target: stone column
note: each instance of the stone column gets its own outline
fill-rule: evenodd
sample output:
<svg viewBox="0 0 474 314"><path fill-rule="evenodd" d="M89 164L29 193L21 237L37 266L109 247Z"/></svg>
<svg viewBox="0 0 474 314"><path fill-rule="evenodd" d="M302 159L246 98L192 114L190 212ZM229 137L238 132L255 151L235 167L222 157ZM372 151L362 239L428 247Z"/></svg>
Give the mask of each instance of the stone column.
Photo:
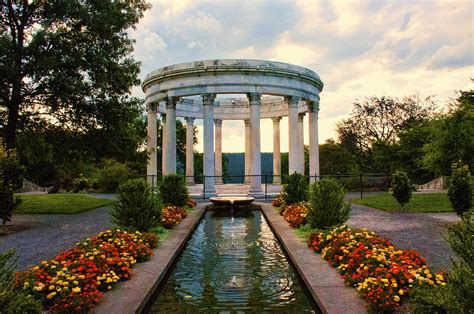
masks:
<svg viewBox="0 0 474 314"><path fill-rule="evenodd" d="M286 99L288 106L288 113L289 145L289 174L293 174L295 172L299 172L299 166L298 168L299 159L298 152L299 148L298 123L298 104L301 98L293 96L287 96Z"/></svg>
<svg viewBox="0 0 474 314"><path fill-rule="evenodd" d="M245 126L245 173L244 184L250 184L250 179L249 174L250 176L250 170L251 150L250 136L251 130L250 126L250 122L249 118L244 120Z"/></svg>
<svg viewBox="0 0 474 314"><path fill-rule="evenodd" d="M299 149L298 147L299 165L300 173L304 174L305 173L305 169L304 142L304 123L303 125L305 113L299 113L298 118L298 141Z"/></svg>
<svg viewBox="0 0 474 314"><path fill-rule="evenodd" d="M161 114L162 134L161 141L162 149L161 160L162 158L161 172L163 176L165 171L166 165L166 158L165 158L167 150L165 138L167 137L166 132L166 114Z"/></svg>
<svg viewBox="0 0 474 314"><path fill-rule="evenodd" d="M156 104L148 103L147 106L147 153L148 157L147 170L147 181L151 184L156 186L157 174L157 111Z"/></svg>
<svg viewBox="0 0 474 314"><path fill-rule="evenodd" d="M309 155L309 172L310 176L320 176L319 153L318 127L318 120L319 104L314 102L308 102L308 108L309 130L309 144L310 148ZM312 177L309 182L313 182L316 180Z"/></svg>
<svg viewBox="0 0 474 314"><path fill-rule="evenodd" d="M215 184L223 184L222 173L222 120L220 119L214 119L215 129L215 176L216 176L215 180Z"/></svg>
<svg viewBox="0 0 474 314"><path fill-rule="evenodd" d="M203 135L204 146L203 159L203 170L204 176L210 176L205 178L205 190L206 196L215 196L215 190L214 177L215 173L214 162L214 106L214 100L216 96L214 93L201 94L203 105L203 128L204 126Z"/></svg>
<svg viewBox="0 0 474 314"><path fill-rule="evenodd" d="M167 121L165 125L166 132L163 138L163 142L166 149L166 154L163 155L165 159L165 167L163 173L165 175L172 174L176 173L176 162L177 158L176 153L176 104L178 99L175 97L167 97L166 100L166 119Z"/></svg>
<svg viewBox="0 0 474 314"><path fill-rule="evenodd" d="M250 108L250 126L251 130L250 141L251 145L250 176L250 185L249 194L254 195L258 195L262 193L261 186L261 162L260 139L260 116L261 98L261 94L257 93L248 93L247 96L249 100Z"/></svg>
<svg viewBox="0 0 474 314"><path fill-rule="evenodd" d="M273 179L273 184L277 184L281 183L281 166L280 143L280 125L281 117L274 117L273 119L272 117L273 125Z"/></svg>
<svg viewBox="0 0 474 314"><path fill-rule="evenodd" d="M185 118L186 122L186 181L188 185L194 185L194 141L193 143L194 135L194 118L187 117Z"/></svg>

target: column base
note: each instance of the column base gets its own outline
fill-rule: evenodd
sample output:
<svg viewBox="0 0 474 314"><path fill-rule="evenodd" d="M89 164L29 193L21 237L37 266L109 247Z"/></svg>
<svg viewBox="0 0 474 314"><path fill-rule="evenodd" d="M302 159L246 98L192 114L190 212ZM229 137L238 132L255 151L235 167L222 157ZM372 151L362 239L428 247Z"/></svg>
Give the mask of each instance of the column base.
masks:
<svg viewBox="0 0 474 314"><path fill-rule="evenodd" d="M206 192L205 195L206 198L216 197L217 195L218 194L214 191L215 192ZM204 195L205 194L201 194L201 199Z"/></svg>
<svg viewBox="0 0 474 314"><path fill-rule="evenodd" d="M193 186L195 185L194 178L189 177L187 178L186 179L186 184L189 186Z"/></svg>
<svg viewBox="0 0 474 314"><path fill-rule="evenodd" d="M247 195L251 197L253 197L257 199L257 198L261 198L264 197L264 193L260 190L261 191L249 191Z"/></svg>
<svg viewBox="0 0 474 314"><path fill-rule="evenodd" d="M279 175L278 177L274 177L273 180L273 184L281 184L281 178Z"/></svg>
<svg viewBox="0 0 474 314"><path fill-rule="evenodd" d="M223 181L222 177L215 177L215 184L220 185L224 184Z"/></svg>

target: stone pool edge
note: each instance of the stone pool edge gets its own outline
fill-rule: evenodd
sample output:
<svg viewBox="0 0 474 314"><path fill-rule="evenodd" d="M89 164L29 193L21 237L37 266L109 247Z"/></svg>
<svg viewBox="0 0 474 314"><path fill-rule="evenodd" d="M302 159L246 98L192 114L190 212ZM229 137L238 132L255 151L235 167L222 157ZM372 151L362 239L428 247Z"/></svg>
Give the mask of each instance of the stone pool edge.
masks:
<svg viewBox="0 0 474 314"><path fill-rule="evenodd" d="M96 314L127 313L141 313L166 275L179 254L204 214L209 203L198 204L189 214L188 217L175 227L167 239L154 250L154 256L147 262L136 264L132 269L132 275L130 280L122 282L114 289L106 293L101 301L91 312Z"/></svg>
<svg viewBox="0 0 474 314"><path fill-rule="evenodd" d="M335 269L329 266L319 255L314 253L302 240L296 237L294 231L284 219L279 215L271 204L256 202L254 204L259 205L264 216L276 236L285 250L319 307L323 313L367 313L364 302L357 294L355 289L346 286L340 276Z"/></svg>

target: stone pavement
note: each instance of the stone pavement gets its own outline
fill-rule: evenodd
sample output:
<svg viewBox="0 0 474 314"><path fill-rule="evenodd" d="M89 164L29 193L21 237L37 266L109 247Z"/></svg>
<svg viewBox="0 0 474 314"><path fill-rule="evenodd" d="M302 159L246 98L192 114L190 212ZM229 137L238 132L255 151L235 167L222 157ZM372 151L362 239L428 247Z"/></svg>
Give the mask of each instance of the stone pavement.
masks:
<svg viewBox="0 0 474 314"><path fill-rule="evenodd" d="M413 249L419 251L427 260L428 265L432 266L436 270L443 269L447 270L450 266L450 257L455 255L448 244L444 239L447 233L446 226L453 223L460 221L455 213L391 213L361 205L352 204L352 210L351 217L347 223L350 226L358 228L365 228L389 239L400 249Z"/></svg>

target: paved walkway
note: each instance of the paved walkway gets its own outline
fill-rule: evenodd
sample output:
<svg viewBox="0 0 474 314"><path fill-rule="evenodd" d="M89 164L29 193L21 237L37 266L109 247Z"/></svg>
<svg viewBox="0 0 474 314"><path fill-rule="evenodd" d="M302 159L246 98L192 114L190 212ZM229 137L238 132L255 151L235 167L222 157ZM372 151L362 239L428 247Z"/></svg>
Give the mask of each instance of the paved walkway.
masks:
<svg viewBox="0 0 474 314"><path fill-rule="evenodd" d="M31 228L5 236L0 237L0 254L12 248L16 249L18 258L17 265L17 270L23 270L44 260L53 258L62 251L72 248L77 242L94 235L105 229L109 228L112 224L109 222L108 209L104 207L78 214L64 215L14 215L12 221L16 224L28 225Z"/></svg>
<svg viewBox="0 0 474 314"><path fill-rule="evenodd" d="M425 213L421 214L413 213L391 213L356 204L352 204L352 212L347 225L359 228L365 228L389 239L400 249L413 249L418 251L426 258L429 265L436 269L446 269L450 267L450 257L455 255L443 237L447 234L445 227L460 220L455 213Z"/></svg>

